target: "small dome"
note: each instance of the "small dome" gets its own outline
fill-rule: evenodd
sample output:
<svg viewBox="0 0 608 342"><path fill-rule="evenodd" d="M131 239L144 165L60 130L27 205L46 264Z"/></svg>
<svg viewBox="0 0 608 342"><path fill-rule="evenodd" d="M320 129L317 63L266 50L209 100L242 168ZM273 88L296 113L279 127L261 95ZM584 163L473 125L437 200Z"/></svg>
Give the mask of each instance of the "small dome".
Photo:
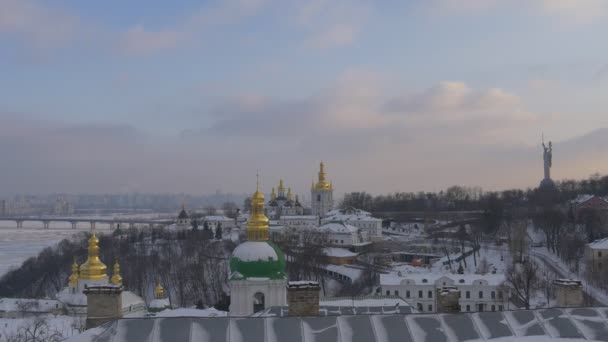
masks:
<svg viewBox="0 0 608 342"><path fill-rule="evenodd" d="M231 279L260 278L281 279L285 278L285 259L281 250L273 244L267 241L247 241L238 246L234 251L230 263L230 268L233 273Z"/></svg>

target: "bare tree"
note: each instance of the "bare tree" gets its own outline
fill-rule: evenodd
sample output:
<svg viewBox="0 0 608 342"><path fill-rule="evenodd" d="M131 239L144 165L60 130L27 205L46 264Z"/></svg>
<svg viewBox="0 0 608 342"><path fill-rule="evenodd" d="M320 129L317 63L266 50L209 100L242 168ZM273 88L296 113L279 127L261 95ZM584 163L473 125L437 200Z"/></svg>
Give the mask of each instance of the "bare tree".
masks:
<svg viewBox="0 0 608 342"><path fill-rule="evenodd" d="M528 249L529 245L529 238L527 230L527 220L516 220L511 222L508 228L509 234L509 246L511 254L516 262L523 262L524 256Z"/></svg>
<svg viewBox="0 0 608 342"><path fill-rule="evenodd" d="M526 261L528 262L515 264L509 267L506 272L506 281L513 289L517 297L523 301L526 309L530 309L530 301L535 292L541 287L542 283L538 265L532 261Z"/></svg>
<svg viewBox="0 0 608 342"><path fill-rule="evenodd" d="M222 205L222 209L224 216L234 219L237 217L238 213L238 208L236 204L236 203L229 201L228 202L224 202Z"/></svg>

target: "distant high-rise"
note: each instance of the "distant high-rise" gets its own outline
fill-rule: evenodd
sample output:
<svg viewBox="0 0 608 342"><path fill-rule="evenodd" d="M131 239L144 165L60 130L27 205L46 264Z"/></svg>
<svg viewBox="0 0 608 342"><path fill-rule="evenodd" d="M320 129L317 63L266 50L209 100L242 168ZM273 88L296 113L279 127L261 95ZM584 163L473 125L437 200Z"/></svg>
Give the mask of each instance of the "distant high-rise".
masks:
<svg viewBox="0 0 608 342"><path fill-rule="evenodd" d="M320 169L318 175L318 180L316 184L313 182L311 189L311 204L312 214L318 216L324 216L328 212L333 209L333 184L326 181L326 175L323 161L320 164Z"/></svg>

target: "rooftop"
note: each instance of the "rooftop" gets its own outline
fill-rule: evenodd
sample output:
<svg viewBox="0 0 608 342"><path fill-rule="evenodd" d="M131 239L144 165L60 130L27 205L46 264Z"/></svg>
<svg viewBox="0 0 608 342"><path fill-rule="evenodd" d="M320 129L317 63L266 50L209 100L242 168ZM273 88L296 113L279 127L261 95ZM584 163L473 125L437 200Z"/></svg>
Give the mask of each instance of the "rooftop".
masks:
<svg viewBox="0 0 608 342"><path fill-rule="evenodd" d="M604 239L597 240L592 242L588 244L589 247L593 249L608 249L608 238L604 238Z"/></svg>
<svg viewBox="0 0 608 342"><path fill-rule="evenodd" d="M68 340L81 342L106 341L118 342L129 341L163 342L186 341L218 342L223 341L258 341L265 342L288 341L298 342L309 341L330 342L337 341L346 342L355 341L376 342L409 341L413 342L510 341L535 342L563 341L590 341L605 340L608 333L608 307L594 307L596 308L548 309L451 314L388 314L327 316L315 317L207 318L193 317L121 319L87 331Z"/></svg>

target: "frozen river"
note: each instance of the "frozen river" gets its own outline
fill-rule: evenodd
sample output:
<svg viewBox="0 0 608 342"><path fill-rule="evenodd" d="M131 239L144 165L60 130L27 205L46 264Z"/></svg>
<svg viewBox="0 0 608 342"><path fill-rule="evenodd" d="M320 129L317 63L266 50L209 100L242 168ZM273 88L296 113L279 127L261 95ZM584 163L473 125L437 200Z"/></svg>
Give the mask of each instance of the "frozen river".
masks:
<svg viewBox="0 0 608 342"><path fill-rule="evenodd" d="M65 238L67 238L79 232L83 231L83 229L73 230L66 226L65 228L58 226L46 230L34 224L30 226L25 226L21 229L16 229L14 223L6 222L0 222L0 275L4 274L11 268L18 267L28 258L36 255L45 248L53 245Z"/></svg>

